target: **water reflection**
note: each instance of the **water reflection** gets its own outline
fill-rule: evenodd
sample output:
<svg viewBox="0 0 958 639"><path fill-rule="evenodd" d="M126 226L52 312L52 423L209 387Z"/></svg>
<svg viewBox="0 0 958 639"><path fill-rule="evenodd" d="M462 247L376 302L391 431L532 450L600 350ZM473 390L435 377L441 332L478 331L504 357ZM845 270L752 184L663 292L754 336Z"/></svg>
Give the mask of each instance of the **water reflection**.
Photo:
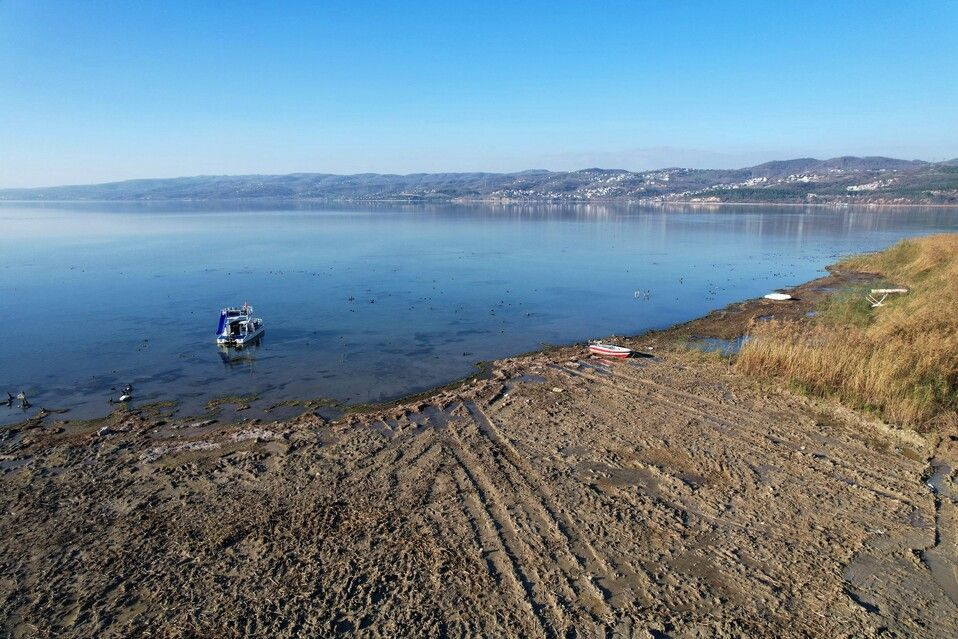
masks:
<svg viewBox="0 0 958 639"><path fill-rule="evenodd" d="M261 346L264 336L260 336L253 341L242 346L222 345L217 344L216 348L224 365L229 369L235 369L241 367L253 372L258 350Z"/></svg>

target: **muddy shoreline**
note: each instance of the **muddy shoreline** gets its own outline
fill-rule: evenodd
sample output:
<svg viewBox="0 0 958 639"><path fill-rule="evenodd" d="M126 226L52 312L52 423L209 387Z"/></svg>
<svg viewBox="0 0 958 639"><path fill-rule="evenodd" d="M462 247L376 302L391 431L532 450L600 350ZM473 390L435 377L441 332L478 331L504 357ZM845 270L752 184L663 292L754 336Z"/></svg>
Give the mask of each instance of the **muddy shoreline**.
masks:
<svg viewBox="0 0 958 639"><path fill-rule="evenodd" d="M865 281L875 277L869 274L836 271L829 266L829 274L794 287L779 289L792 294L795 299L784 303L759 298L733 303L723 308L714 310L704 316L660 330L652 330L629 336L603 336L604 340L624 344L641 352L649 346L673 345L678 340L693 342L698 339L734 340L747 333L750 323L766 318L785 320L800 320L817 305L830 290ZM329 410L324 412L324 417L370 412L394 406L428 399L437 394L457 389L478 379L488 378L497 360L477 362L474 373L428 389L378 402L343 403L329 398L303 398L264 403L259 397L222 396L210 398L205 413L187 414L179 413L177 403L161 399L140 404L136 399L129 404L117 404L113 410L150 413L162 408L169 417L189 421L215 419L228 422L233 418L247 421L252 414L263 420L296 418L302 410L321 407ZM113 417L107 410L100 416L73 418L68 407L58 406L52 407L42 406L37 414L25 417L23 421L0 426L0 430L7 428L18 429L46 421L86 423L104 423ZM569 349L585 348L587 341L570 344L551 346L513 355L510 359L545 353L559 353ZM244 411L251 411L246 415L239 415Z"/></svg>
<svg viewBox="0 0 958 639"><path fill-rule="evenodd" d="M828 294L843 287L867 283L878 278L875 274L839 270L828 266L828 274L793 287L785 287L777 290L792 294L793 300L779 302L757 298L732 303L723 308L713 310L706 315L660 330L651 330L633 335L621 336L614 335L602 337L602 341L619 344L632 348L640 355L652 355L655 348L673 348L678 342L694 346L696 341L702 339L735 340L745 335L754 322L772 319L787 321L801 320L809 316ZM540 355L561 355L570 351L577 352L587 348L588 340L571 344L546 347L499 360L479 362L475 373L434 388L386 401L343 406L345 413L358 413L373 412L395 406L427 400L438 394L456 390L477 380L489 378L498 361L511 360Z"/></svg>
<svg viewBox="0 0 958 639"><path fill-rule="evenodd" d="M174 418L160 405L117 411L102 420L68 421L53 415L4 430L0 442L0 608L3 637L367 636L621 636L625 637L946 636L958 635L958 603L955 598L958 432L923 436L887 426L835 404L801 397L769 383L737 375L724 361L685 346L698 338L732 340L766 317L801 319L832 290L872 276L837 272L789 290L797 301L749 300L663 331L613 339L649 356L611 362L589 357L582 343L490 362L482 375L397 401L324 416L320 405L288 419L246 418L240 406L200 419Z"/></svg>

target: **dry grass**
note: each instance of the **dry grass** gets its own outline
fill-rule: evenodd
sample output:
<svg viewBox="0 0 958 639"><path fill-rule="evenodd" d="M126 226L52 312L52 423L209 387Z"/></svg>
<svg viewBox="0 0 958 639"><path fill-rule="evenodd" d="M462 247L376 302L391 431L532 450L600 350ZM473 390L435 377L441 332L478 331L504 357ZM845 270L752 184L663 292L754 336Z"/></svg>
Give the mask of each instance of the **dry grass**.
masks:
<svg viewBox="0 0 958 639"><path fill-rule="evenodd" d="M890 422L923 430L934 428L936 423L958 421L958 234L945 234L903 241L882 252L852 258L840 264L842 268L881 274L887 282L909 288L908 294L891 297L884 307L872 309L864 299L864 290L845 290L831 297L813 322L766 322L753 328L752 338L742 350L735 365L740 371L783 379L793 387L811 395L835 397L854 407L874 411Z"/></svg>

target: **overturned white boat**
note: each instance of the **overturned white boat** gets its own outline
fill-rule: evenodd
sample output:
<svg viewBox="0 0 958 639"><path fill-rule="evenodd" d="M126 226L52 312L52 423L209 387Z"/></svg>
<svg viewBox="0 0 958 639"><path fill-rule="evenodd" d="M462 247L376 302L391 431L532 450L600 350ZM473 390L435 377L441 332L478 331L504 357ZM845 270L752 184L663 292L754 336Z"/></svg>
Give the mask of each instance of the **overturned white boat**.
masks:
<svg viewBox="0 0 958 639"><path fill-rule="evenodd" d="M766 299L776 301L786 301L794 299L790 294L783 293L777 292L773 292L775 293L770 293L763 296Z"/></svg>
<svg viewBox="0 0 958 639"><path fill-rule="evenodd" d="M252 316L253 309L247 302L241 308L226 308L222 309L216 334L217 345L234 346L240 347L260 338L265 330L263 320Z"/></svg>

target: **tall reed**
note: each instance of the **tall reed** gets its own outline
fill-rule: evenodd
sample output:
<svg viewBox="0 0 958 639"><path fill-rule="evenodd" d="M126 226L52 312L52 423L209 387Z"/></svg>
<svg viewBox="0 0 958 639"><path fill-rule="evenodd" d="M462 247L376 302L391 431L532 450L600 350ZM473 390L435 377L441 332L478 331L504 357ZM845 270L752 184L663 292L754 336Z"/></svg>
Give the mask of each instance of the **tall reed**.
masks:
<svg viewBox="0 0 958 639"><path fill-rule="evenodd" d="M764 322L755 326L735 365L739 371L778 378L811 395L835 397L853 407L874 411L888 421L925 431L944 421L958 424L958 234L944 234L903 241L884 251L852 258L838 265L843 269L879 273L887 284L909 288L908 294L891 296L882 307L874 308L864 299L868 289L849 288L831 295L814 320L799 322Z"/></svg>

